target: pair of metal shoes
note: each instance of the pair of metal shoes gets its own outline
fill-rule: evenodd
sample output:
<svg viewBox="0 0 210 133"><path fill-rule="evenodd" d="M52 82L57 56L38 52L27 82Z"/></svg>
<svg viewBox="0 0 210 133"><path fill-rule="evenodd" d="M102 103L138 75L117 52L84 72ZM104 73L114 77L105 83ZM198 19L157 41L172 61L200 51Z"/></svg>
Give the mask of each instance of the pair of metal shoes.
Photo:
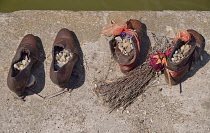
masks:
<svg viewBox="0 0 210 133"><path fill-rule="evenodd" d="M175 85L181 82L181 81L191 67L191 65L195 63L199 60L202 59L202 53L204 50L205 44L205 40L203 36L196 31L191 29L187 29L189 30L182 30L178 32L173 41L173 45L166 53L166 61L164 64L164 72L166 79L167 82L171 85ZM113 33L114 35L113 39L109 42L111 53L113 58L119 65L122 72L126 74L128 72L136 67L138 58L139 58L142 40L143 31L143 24L138 20L134 20L132 19L128 21L127 20L125 28L120 33L120 28L118 28L120 26L119 23L117 28L117 26L112 26L115 28L114 32L107 32L109 33ZM118 46L119 45L117 41L116 42L116 37L120 37L123 38L121 33L127 33L132 36L132 45L133 49L131 50L130 55L125 55L122 51ZM187 54L178 62L174 62L174 54L177 54L177 50L178 51L186 44L191 47L189 49L185 54ZM105 29L105 33L107 33L106 31Z"/></svg>
<svg viewBox="0 0 210 133"><path fill-rule="evenodd" d="M39 60L40 56L40 49L35 36L31 34L28 34L22 39L14 57L11 64L7 79L7 84L10 90L17 94L19 97L23 96L25 91L29 89L32 89L37 85L35 76L32 75L32 70L36 68L35 67ZM76 44L75 39L72 34L68 29L62 28L58 33L53 44L52 49L52 61L50 69L50 77L53 83L57 84L59 87L64 88L67 86L67 83L72 73L73 68L78 59L78 50Z"/></svg>

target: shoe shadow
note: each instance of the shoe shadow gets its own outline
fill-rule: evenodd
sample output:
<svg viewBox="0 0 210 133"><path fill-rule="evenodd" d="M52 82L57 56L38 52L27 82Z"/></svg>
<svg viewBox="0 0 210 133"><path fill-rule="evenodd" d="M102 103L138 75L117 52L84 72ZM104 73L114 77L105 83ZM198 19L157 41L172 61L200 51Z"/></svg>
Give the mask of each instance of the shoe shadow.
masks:
<svg viewBox="0 0 210 133"><path fill-rule="evenodd" d="M140 47L140 52L137 62L137 66L138 66L144 63L146 60L148 56L149 50L151 45L150 40L147 34L147 28L145 24L143 22L142 25L143 23L142 31L143 29L142 36L142 41Z"/></svg>
<svg viewBox="0 0 210 133"><path fill-rule="evenodd" d="M85 71L83 63L84 62L83 59L83 53L81 48L80 43L76 35L73 31L70 31L70 32L72 35L76 44L78 51L79 56L78 60L75 65L73 69L72 74L67 84L67 88L68 90L72 90L78 88L84 84L85 80Z"/></svg>
<svg viewBox="0 0 210 133"><path fill-rule="evenodd" d="M45 85L45 76L44 63L43 63L46 58L46 57L42 43L41 39L39 37L35 36L40 50L40 57L38 62L35 67L36 67L32 72L33 75L35 76L37 84L35 88L29 91L34 92L31 94L28 93L28 95L32 95L34 93L38 94L39 93L44 89Z"/></svg>
<svg viewBox="0 0 210 133"><path fill-rule="evenodd" d="M208 54L205 50L202 54L203 60L202 61L198 61L197 63L192 65L191 67L194 69L187 72L189 73L185 74L187 75L185 76L184 77L181 82L181 83L188 79L189 78L195 75L198 70L206 65L210 60L210 54Z"/></svg>

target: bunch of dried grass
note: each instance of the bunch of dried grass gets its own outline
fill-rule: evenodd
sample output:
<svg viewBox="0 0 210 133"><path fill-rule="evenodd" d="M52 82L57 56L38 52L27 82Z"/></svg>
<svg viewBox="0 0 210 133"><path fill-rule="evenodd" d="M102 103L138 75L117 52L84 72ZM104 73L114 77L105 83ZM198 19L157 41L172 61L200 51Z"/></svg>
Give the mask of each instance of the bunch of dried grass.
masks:
<svg viewBox="0 0 210 133"><path fill-rule="evenodd" d="M148 56L145 62L133 70L128 73L128 75L119 78L109 83L105 82L102 81L97 83L97 87L93 89L95 90L94 91L97 95L99 97L102 99L104 105L106 105L110 108L110 112L120 107L123 107L124 109L130 105L136 98L146 90L148 84L154 76L155 72L152 67L148 66L148 63L150 60ZM164 36L158 37L155 34L151 33L151 38L154 42L154 46L150 48L148 54L155 54L156 50L164 52L171 46L171 38L168 38Z"/></svg>

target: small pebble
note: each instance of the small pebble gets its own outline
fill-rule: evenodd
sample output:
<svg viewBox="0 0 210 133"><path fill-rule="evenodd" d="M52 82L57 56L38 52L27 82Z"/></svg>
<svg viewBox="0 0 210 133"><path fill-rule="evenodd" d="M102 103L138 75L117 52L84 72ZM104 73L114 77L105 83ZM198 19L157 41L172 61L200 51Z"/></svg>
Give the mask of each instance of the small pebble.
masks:
<svg viewBox="0 0 210 133"><path fill-rule="evenodd" d="M25 65L26 65L27 60L26 62L26 60L22 60L22 64Z"/></svg>
<svg viewBox="0 0 210 133"><path fill-rule="evenodd" d="M187 45L184 50L183 53L183 55L187 56L190 50L190 45Z"/></svg>
<svg viewBox="0 0 210 133"><path fill-rule="evenodd" d="M70 53L67 49L66 52L66 56L70 56ZM71 52L71 54L72 54L72 53Z"/></svg>
<svg viewBox="0 0 210 133"><path fill-rule="evenodd" d="M129 53L133 50L132 49L131 47L127 47L126 50L127 53Z"/></svg>
<svg viewBox="0 0 210 133"><path fill-rule="evenodd" d="M17 64L14 64L14 68L18 69L16 68L18 68Z"/></svg>
<svg viewBox="0 0 210 133"><path fill-rule="evenodd" d="M60 67L62 67L64 64L62 62L58 61L57 62L56 64Z"/></svg>
<svg viewBox="0 0 210 133"><path fill-rule="evenodd" d="M128 55L125 49L123 52L124 55Z"/></svg>
<svg viewBox="0 0 210 133"><path fill-rule="evenodd" d="M184 58L183 54L181 54L181 58Z"/></svg>
<svg viewBox="0 0 210 133"><path fill-rule="evenodd" d="M60 61L63 62L65 61L65 56L63 56L65 55L61 56Z"/></svg>
<svg viewBox="0 0 210 133"><path fill-rule="evenodd" d="M24 69L24 65L20 65L19 69L22 70Z"/></svg>
<svg viewBox="0 0 210 133"><path fill-rule="evenodd" d="M57 56L54 58L57 60L59 60L59 57Z"/></svg>
<svg viewBox="0 0 210 133"><path fill-rule="evenodd" d="M124 50L123 43L118 43L118 47L122 53Z"/></svg>
<svg viewBox="0 0 210 133"><path fill-rule="evenodd" d="M176 60L173 58L171 58L172 62L174 62Z"/></svg>
<svg viewBox="0 0 210 133"><path fill-rule="evenodd" d="M73 57L73 53L70 53L69 56L72 57Z"/></svg>
<svg viewBox="0 0 210 133"><path fill-rule="evenodd" d="M67 56L67 52L66 54L64 51L63 56Z"/></svg>
<svg viewBox="0 0 210 133"><path fill-rule="evenodd" d="M185 45L184 44L181 48L181 49L182 54L185 48Z"/></svg>
<svg viewBox="0 0 210 133"><path fill-rule="evenodd" d="M67 58L66 56L67 63L70 59L70 57L69 56Z"/></svg>
<svg viewBox="0 0 210 133"><path fill-rule="evenodd" d="M122 40L120 36L116 36L118 37L115 37L115 40L119 42L122 42Z"/></svg>
<svg viewBox="0 0 210 133"><path fill-rule="evenodd" d="M123 41L123 47L125 47L125 48L130 46L131 44L127 39L123 39L127 41Z"/></svg>
<svg viewBox="0 0 210 133"><path fill-rule="evenodd" d="M176 53L172 56L174 57L178 57L178 53Z"/></svg>
<svg viewBox="0 0 210 133"><path fill-rule="evenodd" d="M175 56L174 59L175 61L178 60L178 57Z"/></svg>
<svg viewBox="0 0 210 133"><path fill-rule="evenodd" d="M61 57L62 56L62 52L58 53L59 56Z"/></svg>

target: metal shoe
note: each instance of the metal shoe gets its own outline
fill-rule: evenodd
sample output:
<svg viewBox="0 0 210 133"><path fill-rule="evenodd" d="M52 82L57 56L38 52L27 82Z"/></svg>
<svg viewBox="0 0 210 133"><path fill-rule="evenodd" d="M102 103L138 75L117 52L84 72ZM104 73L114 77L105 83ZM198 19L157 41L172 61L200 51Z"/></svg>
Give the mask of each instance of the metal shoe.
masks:
<svg viewBox="0 0 210 133"><path fill-rule="evenodd" d="M186 30L186 33L190 35L189 41L182 41L184 40L181 36L180 38L178 37L176 41L174 46L172 47L171 52L168 56L167 58L167 62L165 65L165 69L164 73L166 78L166 81L170 83L168 84L174 85L178 84L183 78L191 67L192 63L198 61L200 58L201 54L204 49L205 43L204 38L197 32L193 30ZM186 47L183 45L187 45L191 48L187 51L184 51L186 55L177 62L173 61L175 60L174 57L175 56L177 52L176 51L184 49Z"/></svg>
<svg viewBox="0 0 210 133"><path fill-rule="evenodd" d="M40 51L35 36L31 34L29 34L25 36L20 43L19 47L18 47L15 55L12 61L8 75L7 80L7 84L10 90L14 92L19 96L22 96L25 90L34 88L36 85L36 81L35 77L31 74L31 72L34 68L34 67L37 63L40 56Z"/></svg>
<svg viewBox="0 0 210 133"><path fill-rule="evenodd" d="M127 21L127 28L123 30L122 34L114 37L109 43L112 56L117 63L118 63L120 67L122 72L125 73L135 68L137 63L137 59L138 59L140 52L140 47L142 38L142 34L143 28L142 30L143 25L140 21L130 19L132 20ZM119 44L119 42L115 39L120 37L124 39L128 37L123 37L127 35L132 37L129 38L132 45L132 49L130 50L129 48L130 53L127 54L126 52L122 51L124 49L122 49L118 46ZM126 35L123 35L124 34Z"/></svg>
<svg viewBox="0 0 210 133"><path fill-rule="evenodd" d="M52 50L52 61L50 69L50 77L53 83L57 84L58 86L62 88L66 88L67 83L72 73L73 68L78 59L78 50L73 36L68 29L62 28L58 33L55 39Z"/></svg>

